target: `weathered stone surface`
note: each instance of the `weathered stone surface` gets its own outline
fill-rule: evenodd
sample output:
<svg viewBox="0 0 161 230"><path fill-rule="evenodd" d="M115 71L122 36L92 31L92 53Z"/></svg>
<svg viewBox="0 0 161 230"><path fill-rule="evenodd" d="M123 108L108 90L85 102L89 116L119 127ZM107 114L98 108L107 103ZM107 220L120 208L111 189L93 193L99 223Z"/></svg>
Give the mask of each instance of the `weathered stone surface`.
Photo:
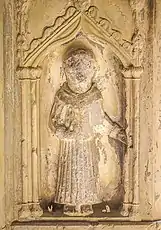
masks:
<svg viewBox="0 0 161 230"><path fill-rule="evenodd" d="M1 53L0 62L0 106L1 110L0 117L0 138L1 142L0 147L0 229L4 227L5 225L4 205L4 97L3 90L4 84L3 65L3 26L3 10L2 12L3 6L3 1L1 1L0 4L0 43L0 49Z"/></svg>
<svg viewBox="0 0 161 230"><path fill-rule="evenodd" d="M74 229L83 230L114 230L127 230L131 229L140 230L159 230L160 228L160 227L159 223L151 223L149 222L140 224L138 223L129 223L119 222L121 223L116 223L92 224L91 226L90 222L88 225L81 224L71 224L67 223L61 224L54 224L50 223L42 225L36 226L30 225L32 226L24 226L26 225L16 226L12 227L13 230L22 230L20 229L29 230L42 230L40 229L46 230L55 229L76 230Z"/></svg>
<svg viewBox="0 0 161 230"><path fill-rule="evenodd" d="M0 60L0 105L1 109L0 122L0 229L99 229L160 229L160 223L151 222L161 219L161 162L160 155L161 97L160 90L161 86L160 71L160 42L161 4L159 0L129 0L72 0L68 1L48 0L44 1L34 0L8 0L0 2L0 47L3 51ZM69 215L67 208L72 209L72 216L63 216L63 207L65 203L64 213ZM79 215L87 216L92 213L92 217L84 217L80 223ZM91 222L95 219L105 218L103 222ZM94 207L99 199L102 206ZM106 118L109 127L102 121ZM51 222L57 218L59 222Z"/></svg>

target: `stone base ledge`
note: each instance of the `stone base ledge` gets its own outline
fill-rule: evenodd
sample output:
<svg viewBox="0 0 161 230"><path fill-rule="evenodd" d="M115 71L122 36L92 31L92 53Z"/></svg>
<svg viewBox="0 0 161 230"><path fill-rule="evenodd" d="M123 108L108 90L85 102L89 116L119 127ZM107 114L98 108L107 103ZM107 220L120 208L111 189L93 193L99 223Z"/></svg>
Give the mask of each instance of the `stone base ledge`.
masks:
<svg viewBox="0 0 161 230"><path fill-rule="evenodd" d="M155 222L107 222L88 222L74 221L76 222L67 221L61 222L63 221L42 221L44 222L36 221L33 221L29 222L14 222L11 229L14 230L161 230L161 221Z"/></svg>

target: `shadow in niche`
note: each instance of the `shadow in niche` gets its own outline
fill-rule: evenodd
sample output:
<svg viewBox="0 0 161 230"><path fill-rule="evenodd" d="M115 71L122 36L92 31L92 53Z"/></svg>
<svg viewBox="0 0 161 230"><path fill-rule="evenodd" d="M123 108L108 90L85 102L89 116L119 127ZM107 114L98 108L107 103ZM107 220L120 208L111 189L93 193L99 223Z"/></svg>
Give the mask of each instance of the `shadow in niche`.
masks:
<svg viewBox="0 0 161 230"><path fill-rule="evenodd" d="M107 210L105 208L107 204L108 203L103 202L102 203L94 205L93 206L94 213L91 215L89 216L92 217L119 217L123 216L121 215L119 209L120 211L120 207L112 208L111 208L110 212L103 212L103 210Z"/></svg>
<svg viewBox="0 0 161 230"><path fill-rule="evenodd" d="M87 217L105 217L124 217L120 214L121 206L121 205L110 210L110 212L106 212L106 209L107 203L103 202L99 204L97 204L92 206L94 211L93 214L86 216ZM49 210L50 208L50 212L47 208L44 209L43 207L43 213L42 217L46 217L50 218L55 217L69 217L69 216L64 214L63 212L64 208L64 205L60 204L52 203L50 203ZM73 217L83 217L81 216L74 215L74 211L73 213ZM103 211L104 209L104 213Z"/></svg>

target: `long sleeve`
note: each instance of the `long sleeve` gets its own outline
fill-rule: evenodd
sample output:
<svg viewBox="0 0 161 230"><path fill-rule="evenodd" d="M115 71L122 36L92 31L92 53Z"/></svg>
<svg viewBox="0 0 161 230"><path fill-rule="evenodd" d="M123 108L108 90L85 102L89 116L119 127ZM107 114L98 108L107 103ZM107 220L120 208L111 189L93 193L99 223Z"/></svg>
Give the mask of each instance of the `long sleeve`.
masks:
<svg viewBox="0 0 161 230"><path fill-rule="evenodd" d="M50 128L59 139L72 138L73 134L74 125L75 119L75 114L71 104L68 104L59 99L56 94L56 96L54 100L53 107L52 107L49 119L49 126Z"/></svg>
<svg viewBox="0 0 161 230"><path fill-rule="evenodd" d="M62 101L61 102L57 96L56 96L54 100L53 106L51 110L51 112L49 118L49 126L50 128L59 139L63 138L63 134L65 131L64 132L65 128L65 125L64 127L66 117L67 107Z"/></svg>
<svg viewBox="0 0 161 230"><path fill-rule="evenodd" d="M125 130L120 125L113 121L112 120L107 114L105 111L104 115L105 113L105 118L106 120L109 124L110 129L109 130L109 137L110 137L119 141L125 144L127 144L127 139Z"/></svg>

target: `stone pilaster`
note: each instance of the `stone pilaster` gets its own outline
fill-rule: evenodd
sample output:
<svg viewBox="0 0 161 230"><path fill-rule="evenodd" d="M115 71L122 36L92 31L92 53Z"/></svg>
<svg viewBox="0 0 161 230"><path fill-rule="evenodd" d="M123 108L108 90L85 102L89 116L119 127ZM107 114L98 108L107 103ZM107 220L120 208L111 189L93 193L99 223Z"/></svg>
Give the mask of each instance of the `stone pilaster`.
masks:
<svg viewBox="0 0 161 230"><path fill-rule="evenodd" d="M41 216L42 211L39 205L39 195L40 173L40 165L39 142L39 81L41 72L41 68L26 67L28 68L19 68L18 71L19 79L21 83L21 95L22 121L21 125L22 129L22 143L21 147L22 161L22 179L23 177L22 184L22 203L21 208L19 214L19 219L31 218L35 218Z"/></svg>

